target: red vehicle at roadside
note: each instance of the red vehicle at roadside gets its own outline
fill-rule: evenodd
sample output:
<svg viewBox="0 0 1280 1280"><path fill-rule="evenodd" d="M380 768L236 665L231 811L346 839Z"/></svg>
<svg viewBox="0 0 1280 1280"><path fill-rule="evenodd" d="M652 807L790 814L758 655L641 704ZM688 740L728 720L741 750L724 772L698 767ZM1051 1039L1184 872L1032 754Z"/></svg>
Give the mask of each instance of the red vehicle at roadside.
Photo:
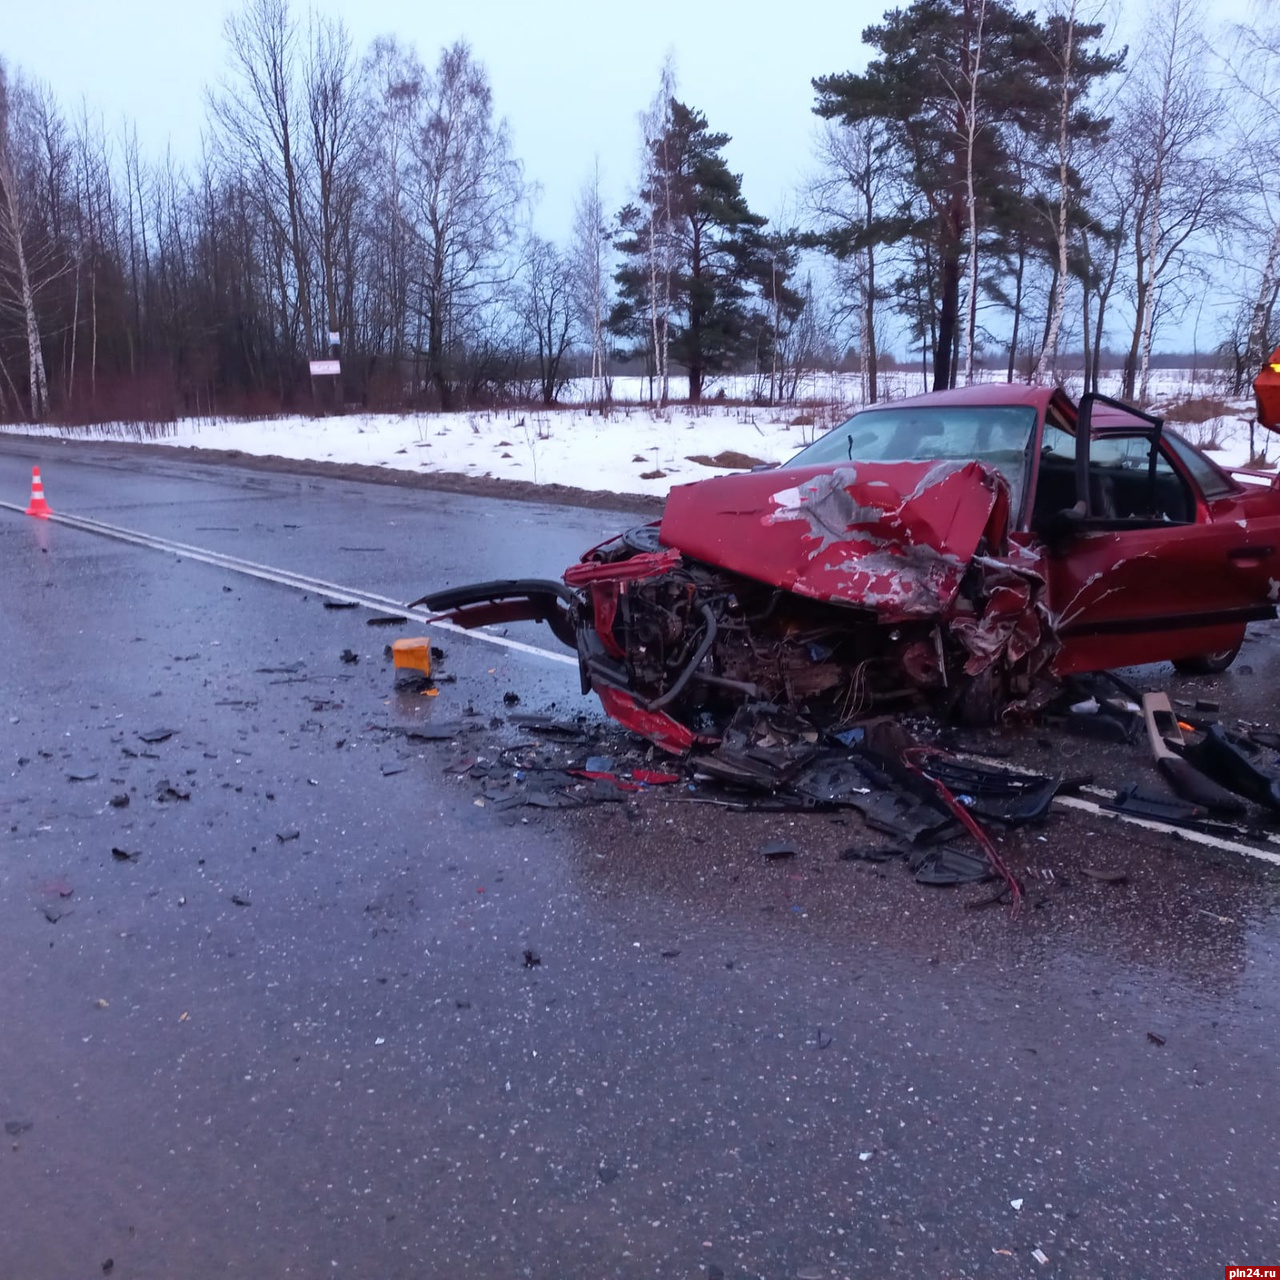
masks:
<svg viewBox="0 0 1280 1280"><path fill-rule="evenodd" d="M855 415L778 468L718 477L672 489L662 519L594 547L562 580L494 582L430 593L419 602L466 627L538 618L578 652L584 692L593 688L612 717L675 752L718 737L744 704L780 706L830 728L877 708L926 704L942 714L980 721L1040 705L1066 674L1168 659L1187 672L1225 671L1237 653L1249 621L1273 617L1280 592L1280 487L1222 469L1156 418L1102 396L1086 395L1077 406L1061 389L998 383L875 405Z"/></svg>
<svg viewBox="0 0 1280 1280"><path fill-rule="evenodd" d="M1280 348L1277 348L1272 354L1267 364L1263 366L1254 383L1256 406L1256 416L1259 424L1272 429L1280 428Z"/></svg>

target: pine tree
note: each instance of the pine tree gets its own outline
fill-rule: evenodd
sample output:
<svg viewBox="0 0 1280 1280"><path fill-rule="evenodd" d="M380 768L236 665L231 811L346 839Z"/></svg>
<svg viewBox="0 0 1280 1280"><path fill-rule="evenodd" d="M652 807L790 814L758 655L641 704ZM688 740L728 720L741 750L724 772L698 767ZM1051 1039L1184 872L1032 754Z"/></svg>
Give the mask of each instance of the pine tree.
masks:
<svg viewBox="0 0 1280 1280"><path fill-rule="evenodd" d="M914 328L931 336L935 390L955 385L954 357L959 345L961 282L967 256L977 252L970 227L993 229L993 215L1000 207L999 193L1010 185L1010 165L1005 128L1027 128L1053 106L1046 82L1044 40L1034 16L1017 12L1006 0L917 0L907 8L888 12L882 24L864 30L863 42L881 53L862 74L844 73L815 79L817 115L851 125L868 120L883 122L895 164L909 177L904 201L878 225L885 244L891 233L914 241L913 259L928 262L937 276L929 292L937 298L934 318L914 317Z"/></svg>
<svg viewBox="0 0 1280 1280"><path fill-rule="evenodd" d="M655 368L649 322L654 288L664 289L670 359L688 371L690 401L700 400L707 377L770 356L760 347L771 338L773 324L767 313L776 298L763 307L755 303L767 284L776 290L777 255L770 253L762 231L768 220L751 211L741 191L741 178L729 170L722 153L730 137L710 130L705 115L671 98L665 128L647 147L646 170L637 201L620 212L617 248L623 261L616 275L619 296L609 319L613 332L636 342L636 354L644 353Z"/></svg>

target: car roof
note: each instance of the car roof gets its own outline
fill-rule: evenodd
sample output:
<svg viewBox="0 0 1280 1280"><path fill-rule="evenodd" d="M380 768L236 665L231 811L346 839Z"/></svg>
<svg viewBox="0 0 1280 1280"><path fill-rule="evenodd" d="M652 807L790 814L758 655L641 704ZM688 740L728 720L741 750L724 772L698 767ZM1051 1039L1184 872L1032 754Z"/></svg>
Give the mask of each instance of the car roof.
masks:
<svg viewBox="0 0 1280 1280"><path fill-rule="evenodd" d="M906 399L883 401L862 411L869 412L879 409L956 405L1002 406L1032 406L1042 413L1055 395L1066 401L1065 394L1050 386L1019 383L994 382L976 384L948 390L930 392Z"/></svg>
<svg viewBox="0 0 1280 1280"><path fill-rule="evenodd" d="M957 405L996 406L1026 406L1035 408L1039 414L1044 414L1052 401L1065 410L1073 421L1077 411L1076 403L1061 388L1035 384L994 382L975 384L943 391L930 392L904 399L884 401L864 409L864 413L882 409ZM1149 428L1150 424L1135 412L1096 402L1091 413L1091 429L1093 434Z"/></svg>

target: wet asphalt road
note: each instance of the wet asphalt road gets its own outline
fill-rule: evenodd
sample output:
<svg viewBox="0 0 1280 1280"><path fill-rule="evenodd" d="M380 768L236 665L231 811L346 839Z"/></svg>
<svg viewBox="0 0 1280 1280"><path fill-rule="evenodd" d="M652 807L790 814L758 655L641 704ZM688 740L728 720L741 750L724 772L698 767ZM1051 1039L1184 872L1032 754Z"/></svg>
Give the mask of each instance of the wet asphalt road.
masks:
<svg viewBox="0 0 1280 1280"><path fill-rule="evenodd" d="M479 753L515 691L522 711L588 712L573 669L449 635L439 698L395 691L383 648L396 633L294 590L0 510L0 823L0 993L0 1278L57 1277L756 1277L1212 1277L1223 1264L1280 1262L1277 988L1280 888L1271 868L1075 813L1007 838L1003 853L1030 886L1026 912L966 907L987 891L916 887L901 867L839 861L841 848L866 839L856 818L730 813L672 795L566 813L495 814L447 770L450 749L379 731L477 712ZM584 548L633 517L134 458L123 450L0 444L0 497L24 503L34 460L55 508L405 599L439 584L512 574L554 575ZM1241 656L1246 673L1170 691L1208 690L1239 714L1274 720L1280 646L1266 627ZM1142 774L1141 755L1030 733L1010 744L1042 767ZM796 859L765 862L759 845L781 834L799 844ZM1126 885L1085 879L1082 868L1124 871Z"/></svg>

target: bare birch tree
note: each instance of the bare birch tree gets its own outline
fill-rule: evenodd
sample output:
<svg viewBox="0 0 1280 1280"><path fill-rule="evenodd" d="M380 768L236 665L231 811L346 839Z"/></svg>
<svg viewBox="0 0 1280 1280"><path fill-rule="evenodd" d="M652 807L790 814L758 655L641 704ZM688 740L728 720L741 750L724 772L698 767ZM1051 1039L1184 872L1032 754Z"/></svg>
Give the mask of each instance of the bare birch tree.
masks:
<svg viewBox="0 0 1280 1280"><path fill-rule="evenodd" d="M647 217L645 232L649 281L648 301L654 368L661 404L666 405L670 395L669 354L673 275L675 268L674 221L671 157L668 153L672 134L672 106L677 89L673 59L669 55L662 67L658 92L642 118L642 187L647 194L644 201Z"/></svg>
<svg viewBox="0 0 1280 1280"><path fill-rule="evenodd" d="M533 340L538 368L539 395L544 407L554 404L566 380L564 361L573 339L575 314L574 275L570 261L551 243L535 235L530 237L526 245L523 287L520 294L520 310L526 333Z"/></svg>
<svg viewBox="0 0 1280 1280"><path fill-rule="evenodd" d="M364 178L368 185L366 211L368 244L365 346L386 351L394 371L408 352L410 312L408 294L410 224L405 192L408 171L412 161L411 137L416 126L426 73L416 54L400 46L391 36L376 39L363 64L362 74L369 96ZM410 385L418 386L416 367ZM415 351L425 344L417 341Z"/></svg>
<svg viewBox="0 0 1280 1280"><path fill-rule="evenodd" d="M590 383L589 402L602 410L609 396L606 378L604 333L609 310L610 248L611 237L604 211L599 164L597 159L592 175L582 186L575 202L573 238L571 253L574 293L579 322L590 349Z"/></svg>
<svg viewBox="0 0 1280 1280"><path fill-rule="evenodd" d="M1056 136L1054 140L1057 205L1052 224L1052 233L1057 252L1057 259L1049 305L1049 318L1045 337L1033 377L1033 382L1042 383L1049 375L1056 356L1065 305L1069 263L1069 212L1075 132L1072 128L1072 90L1077 0L1068 0L1061 18L1066 37L1060 54L1051 50L1049 55L1058 61L1058 103Z"/></svg>
<svg viewBox="0 0 1280 1280"><path fill-rule="evenodd" d="M1226 62L1236 104L1233 152L1247 168L1250 179L1241 193L1246 222L1245 255L1238 265L1241 280L1253 286L1244 297L1247 310L1236 381L1251 376L1271 352L1277 333L1274 316L1280 285L1280 23L1258 24L1236 29L1234 55Z"/></svg>
<svg viewBox="0 0 1280 1280"><path fill-rule="evenodd" d="M349 35L342 23L314 18L303 75L312 181L310 196L314 211L313 239L318 250L320 283L324 295L326 334L342 333L344 318L349 328L351 262L339 262L358 196L356 165L358 149L363 141L359 97L355 86L356 66Z"/></svg>
<svg viewBox="0 0 1280 1280"><path fill-rule="evenodd" d="M1122 124L1134 209L1132 228L1134 326L1124 373L1123 395L1146 402L1149 396L1151 357L1157 318L1167 294L1195 262L1197 246L1209 232L1220 232L1235 219L1230 203L1231 182L1213 151L1225 114L1222 95L1213 88L1207 73L1207 53L1195 0L1165 0L1151 21L1148 47L1136 58Z"/></svg>
<svg viewBox="0 0 1280 1280"><path fill-rule="evenodd" d="M975 153L981 124L978 116L979 84L982 73L983 42L986 13L986 0L978 0L974 34L965 51L967 61L963 83L967 90L967 102L963 103L962 130L964 139L966 174L966 199L968 226L968 291L964 346L964 376L966 385L972 384L977 315L979 272L979 253L975 167Z"/></svg>
<svg viewBox="0 0 1280 1280"><path fill-rule="evenodd" d="M305 222L306 147L297 135L300 104L298 57L299 32L286 0L246 0L243 10L229 14L223 26L231 65L220 91L211 96L210 106L221 156L232 174L248 176L261 211L287 250L288 263L280 262L281 305L285 336L295 352L305 357L315 351L308 233Z"/></svg>
<svg viewBox="0 0 1280 1280"><path fill-rule="evenodd" d="M407 210L415 238L417 263L413 303L425 320L427 373L443 409L453 407L456 381L450 361L464 353L469 329L484 318L483 313L511 281L515 271L509 253L525 198L521 167L512 155L506 121L494 121L488 75L464 42L444 50L434 74L426 78L418 102L418 114L410 141L411 161L406 189Z"/></svg>
<svg viewBox="0 0 1280 1280"><path fill-rule="evenodd" d="M835 309L853 318L853 336L858 349L864 403L876 403L879 397L878 375L879 355L879 313L883 288L878 282L882 249L890 234L891 215L885 209L885 190L889 180L888 143L882 123L870 118L854 123L829 122L820 136L818 146L819 173L806 190L806 205L815 230L807 242L826 250L837 260L836 278L843 304Z"/></svg>
<svg viewBox="0 0 1280 1280"><path fill-rule="evenodd" d="M30 227L27 211L30 202L29 194L22 189L23 161L20 154L19 125L15 100L22 91L10 85L4 65L0 62L0 267L8 276L18 301L25 333L29 376L29 413L33 421L42 421L49 412L49 392L31 269L26 242Z"/></svg>

